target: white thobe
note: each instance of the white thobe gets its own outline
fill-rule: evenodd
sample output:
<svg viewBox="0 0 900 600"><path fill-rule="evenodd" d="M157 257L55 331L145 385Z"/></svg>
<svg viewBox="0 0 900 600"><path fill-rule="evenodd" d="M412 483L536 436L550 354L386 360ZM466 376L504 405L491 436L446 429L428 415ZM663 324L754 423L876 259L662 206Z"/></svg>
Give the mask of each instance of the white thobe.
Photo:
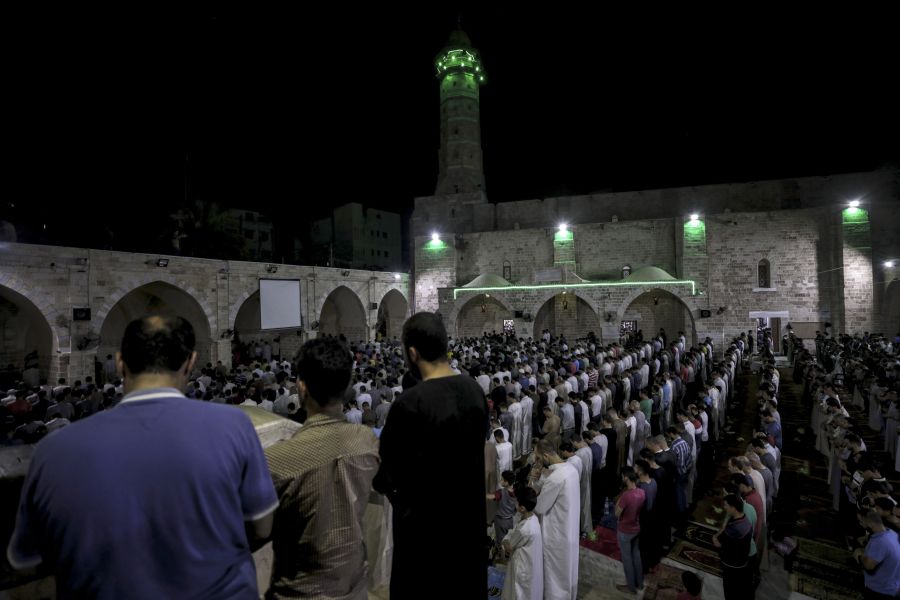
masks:
<svg viewBox="0 0 900 600"><path fill-rule="evenodd" d="M511 402L508 407L508 411L512 418L512 425L510 433L511 439L507 440L512 443L512 450L513 458L517 458L521 456L522 450L522 439L523 433L522 429L523 425L522 420L522 406L520 402Z"/></svg>
<svg viewBox="0 0 900 600"><path fill-rule="evenodd" d="M512 470L513 464L513 459L512 455L513 449L511 442L496 443L497 457L497 481L500 482L503 471Z"/></svg>
<svg viewBox="0 0 900 600"><path fill-rule="evenodd" d="M541 600L543 596L543 552L540 522L535 515L519 521L515 528L509 531L503 541L510 546L511 556L507 568L501 600Z"/></svg>
<svg viewBox="0 0 900 600"><path fill-rule="evenodd" d="M524 455L529 453L531 449L532 433L532 421L533 401L529 396L525 396L520 402L522 411L522 428L523 432L522 437L522 444L520 454Z"/></svg>
<svg viewBox="0 0 900 600"><path fill-rule="evenodd" d="M576 454L581 460L583 467L580 479L581 503L581 533L589 534L593 529L591 510L591 480L593 465L593 454L590 448L584 447L576 450Z"/></svg>
<svg viewBox="0 0 900 600"><path fill-rule="evenodd" d="M560 463L549 466L550 474L544 479L534 512L541 517L544 567L544 600L575 600L577 592L579 549L579 504L580 500L579 479L577 470L570 463Z"/></svg>

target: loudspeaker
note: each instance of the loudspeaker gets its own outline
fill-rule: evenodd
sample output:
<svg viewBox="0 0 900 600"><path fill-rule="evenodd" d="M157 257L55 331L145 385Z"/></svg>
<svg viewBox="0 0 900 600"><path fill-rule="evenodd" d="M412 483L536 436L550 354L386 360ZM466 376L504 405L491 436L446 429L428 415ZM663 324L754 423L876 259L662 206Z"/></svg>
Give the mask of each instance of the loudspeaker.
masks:
<svg viewBox="0 0 900 600"><path fill-rule="evenodd" d="M524 314L524 312L519 310L515 310L517 311L514 311L514 318L523 318Z"/></svg>
<svg viewBox="0 0 900 600"><path fill-rule="evenodd" d="M378 308L378 303L374 302L370 302L369 305L370 310L377 310Z"/></svg>
<svg viewBox="0 0 900 600"><path fill-rule="evenodd" d="M73 308L73 321L91 321L91 308Z"/></svg>
<svg viewBox="0 0 900 600"><path fill-rule="evenodd" d="M701 309L700 312L700 317L703 318L707 318L711 317L711 311L706 309Z"/></svg>

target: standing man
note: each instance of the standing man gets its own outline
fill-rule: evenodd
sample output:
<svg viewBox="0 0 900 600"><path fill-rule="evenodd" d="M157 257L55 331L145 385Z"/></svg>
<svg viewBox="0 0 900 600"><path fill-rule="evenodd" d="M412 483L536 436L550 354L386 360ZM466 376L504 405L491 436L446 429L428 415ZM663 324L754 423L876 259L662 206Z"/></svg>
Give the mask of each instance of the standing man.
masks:
<svg viewBox="0 0 900 600"><path fill-rule="evenodd" d="M535 448L535 463L530 482L539 492L535 513L540 516L543 542L544 576L544 600L575 600L577 592L579 549L580 493L578 471L569 463L565 462L546 440L541 440Z"/></svg>
<svg viewBox="0 0 900 600"><path fill-rule="evenodd" d="M375 489L388 496L393 508L394 549L390 593L392 600L419 598L424 590L434 590L433 568L434 564L454 566L453 576L442 579L439 590L428 593L435 598L480 598L487 588L485 537L486 518L483 474L485 431L488 423L486 402L480 385L471 377L458 375L450 368L447 356L447 333L439 316L423 311L414 315L404 325L402 339L410 370L421 382L405 391L394 403L380 438L381 467L374 481ZM453 494L424 494L423 476L428 473L452 473L456 473ZM434 529L437 518L443 530L454 532L423 552L423 535ZM410 439L429 439L429 452L414 452L409 446Z"/></svg>
<svg viewBox="0 0 900 600"><path fill-rule="evenodd" d="M348 347L336 338L316 338L305 343L300 352L298 367L298 392L308 417L303 426L291 439L276 443L265 451L280 503L280 509L276 511L273 541L274 563L272 582L267 598L315 597L324 599L367 600L367 567L363 519L379 461L377 439L370 428L348 422L342 413L342 399L351 379L352 356Z"/></svg>
<svg viewBox="0 0 900 600"><path fill-rule="evenodd" d="M179 390L185 388L197 357L193 327L181 317L148 316L128 324L115 363L124 377L125 397L113 408L57 431L37 445L23 489L15 529L6 555L14 567L22 569L46 563L55 575L59 597L156 599L163 598L232 598L258 600L256 573L250 551L269 535L278 501L256 431L246 414L234 407L212 403L188 401Z"/></svg>
<svg viewBox="0 0 900 600"><path fill-rule="evenodd" d="M719 549L721 566L723 574L724 600L741 600L752 599L755 595L749 562L750 548L754 530L753 526L748 518L744 514L744 503L742 499L732 493L724 497L724 508L730 520L722 532L713 537L713 544Z"/></svg>

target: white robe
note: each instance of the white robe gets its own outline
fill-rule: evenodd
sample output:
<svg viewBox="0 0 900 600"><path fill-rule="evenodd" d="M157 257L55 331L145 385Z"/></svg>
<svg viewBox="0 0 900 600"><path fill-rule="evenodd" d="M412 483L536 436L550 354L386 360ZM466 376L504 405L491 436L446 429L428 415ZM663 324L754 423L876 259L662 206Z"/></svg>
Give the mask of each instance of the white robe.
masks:
<svg viewBox="0 0 900 600"><path fill-rule="evenodd" d="M526 395L520 402L522 409L522 417L523 429L521 455L526 455L531 451L532 433L532 422L533 400Z"/></svg>
<svg viewBox="0 0 900 600"><path fill-rule="evenodd" d="M543 553L540 521L533 515L526 519L520 520L513 530L509 531L504 539L510 546L511 556L507 568L501 600L541 600L543 596Z"/></svg>
<svg viewBox="0 0 900 600"><path fill-rule="evenodd" d="M593 529L591 510L591 480L593 465L593 454L590 448L585 447L576 450L576 454L581 460L583 467L580 479L581 503L581 532L588 535Z"/></svg>
<svg viewBox="0 0 900 600"><path fill-rule="evenodd" d="M544 479L534 512L541 517L544 567L544 600L575 600L577 592L579 549L580 484L577 470L570 463L560 463L550 466L550 475Z"/></svg>
<svg viewBox="0 0 900 600"><path fill-rule="evenodd" d="M522 430L522 407L520 402L514 402L509 404L508 411L512 418L512 426L510 432L510 441L512 445L513 459L521 457L523 431Z"/></svg>
<svg viewBox="0 0 900 600"><path fill-rule="evenodd" d="M497 456L497 481L499 486L503 471L512 470L513 464L513 459L512 455L513 449L512 445L508 442L504 442L502 443L496 444Z"/></svg>

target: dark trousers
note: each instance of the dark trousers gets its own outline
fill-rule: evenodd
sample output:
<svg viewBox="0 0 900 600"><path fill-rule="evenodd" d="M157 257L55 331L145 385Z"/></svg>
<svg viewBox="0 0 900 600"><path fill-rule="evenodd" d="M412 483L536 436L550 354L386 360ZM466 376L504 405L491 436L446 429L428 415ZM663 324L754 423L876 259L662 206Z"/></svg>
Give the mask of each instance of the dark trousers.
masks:
<svg viewBox="0 0 900 600"><path fill-rule="evenodd" d="M738 568L731 567L721 564L725 600L752 600L755 596L755 591L751 579L751 573L749 565Z"/></svg>

